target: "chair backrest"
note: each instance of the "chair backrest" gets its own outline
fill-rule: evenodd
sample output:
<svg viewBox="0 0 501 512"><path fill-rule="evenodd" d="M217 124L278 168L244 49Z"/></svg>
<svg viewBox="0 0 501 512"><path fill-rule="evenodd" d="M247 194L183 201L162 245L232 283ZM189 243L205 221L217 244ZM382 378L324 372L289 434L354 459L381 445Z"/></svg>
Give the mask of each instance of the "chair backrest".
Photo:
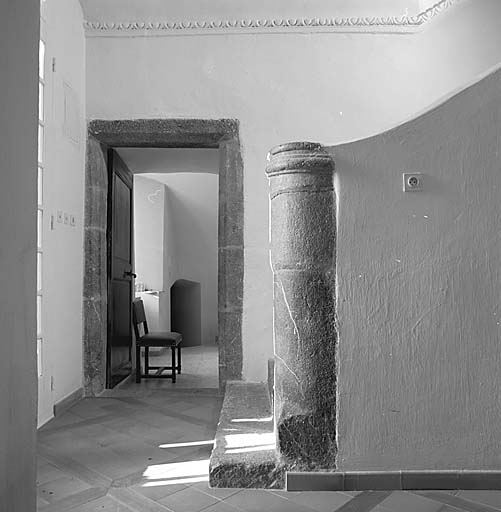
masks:
<svg viewBox="0 0 501 512"><path fill-rule="evenodd" d="M135 299L132 305L132 309L133 325L136 337L137 340L142 336L139 331L139 325L143 324L144 334L148 334L148 327L146 319L143 301L140 299Z"/></svg>

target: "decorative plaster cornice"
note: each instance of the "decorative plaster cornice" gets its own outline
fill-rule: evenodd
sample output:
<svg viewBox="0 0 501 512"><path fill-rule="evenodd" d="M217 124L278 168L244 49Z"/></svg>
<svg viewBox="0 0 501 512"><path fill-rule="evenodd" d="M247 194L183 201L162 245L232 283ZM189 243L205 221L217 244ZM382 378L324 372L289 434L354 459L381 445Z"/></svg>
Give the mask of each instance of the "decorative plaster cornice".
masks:
<svg viewBox="0 0 501 512"><path fill-rule="evenodd" d="M433 6L414 16L405 15L401 16L341 17L326 18L316 17L259 19L184 21L137 21L119 22L85 21L84 26L87 36L137 36L214 34L284 32L325 32L338 31L385 32L406 31L417 29L462 0L441 0Z"/></svg>

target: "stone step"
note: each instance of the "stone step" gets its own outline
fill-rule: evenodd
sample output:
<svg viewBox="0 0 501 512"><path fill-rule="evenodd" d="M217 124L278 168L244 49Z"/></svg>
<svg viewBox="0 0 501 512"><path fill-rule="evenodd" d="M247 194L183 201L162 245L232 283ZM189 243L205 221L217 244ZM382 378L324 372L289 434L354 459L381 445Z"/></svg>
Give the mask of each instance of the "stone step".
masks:
<svg viewBox="0 0 501 512"><path fill-rule="evenodd" d="M250 383L239 381L227 381L225 395L216 434L215 445L210 459L209 480L210 487L245 488L283 488L285 472L280 463L276 448L273 426L273 419L268 392L267 383Z"/></svg>

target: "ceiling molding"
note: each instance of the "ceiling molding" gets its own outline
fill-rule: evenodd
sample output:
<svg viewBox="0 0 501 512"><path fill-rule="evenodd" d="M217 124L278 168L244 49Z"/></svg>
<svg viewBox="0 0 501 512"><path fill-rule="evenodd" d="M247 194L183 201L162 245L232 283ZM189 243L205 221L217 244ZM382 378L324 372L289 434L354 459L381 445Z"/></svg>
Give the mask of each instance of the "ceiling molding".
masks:
<svg viewBox="0 0 501 512"><path fill-rule="evenodd" d="M316 17L257 19L164 21L84 21L84 27L88 37L99 37L120 36L124 37L137 36L164 36L221 34L318 32L411 32L417 30L443 12L462 0L440 0L436 4L414 16L404 16L336 17L330 18Z"/></svg>

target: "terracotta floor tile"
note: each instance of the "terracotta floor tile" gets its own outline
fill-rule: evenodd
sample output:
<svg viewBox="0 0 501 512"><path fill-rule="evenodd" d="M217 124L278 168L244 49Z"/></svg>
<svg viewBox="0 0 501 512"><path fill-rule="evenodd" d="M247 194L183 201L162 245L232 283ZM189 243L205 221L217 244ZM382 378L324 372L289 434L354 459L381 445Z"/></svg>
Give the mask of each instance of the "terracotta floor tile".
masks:
<svg viewBox="0 0 501 512"><path fill-rule="evenodd" d="M37 487L37 495L43 500L49 503L52 503L59 500L76 493L90 488L91 486L84 482L72 476L66 475L40 485Z"/></svg>
<svg viewBox="0 0 501 512"><path fill-rule="evenodd" d="M83 505L90 503L92 503L106 495L106 489L95 487L85 489L71 494L50 504L40 508L40 512L67 512Z"/></svg>
<svg viewBox="0 0 501 512"><path fill-rule="evenodd" d="M420 512L438 512L444 505L444 504L433 501L421 496L403 491L398 491L393 493L380 504L382 507L395 512Z"/></svg>
<svg viewBox="0 0 501 512"><path fill-rule="evenodd" d="M203 512L242 512L242 509L238 509L224 502L219 502L212 505L207 508L203 509Z"/></svg>
<svg viewBox="0 0 501 512"><path fill-rule="evenodd" d="M225 503L248 512L260 512L264 511L283 512L311 512L312 509L305 506L272 494L264 490L250 490L246 489L224 500Z"/></svg>
<svg viewBox="0 0 501 512"><path fill-rule="evenodd" d="M65 476L65 472L59 469L55 466L45 461L39 457L38 459L37 472L37 485L41 485L47 482L49 482Z"/></svg>
<svg viewBox="0 0 501 512"><path fill-rule="evenodd" d="M107 496L103 497L86 504L71 509L71 512L135 512L130 508Z"/></svg>
<svg viewBox="0 0 501 512"><path fill-rule="evenodd" d="M144 469L147 465L132 460L124 456L120 456L111 450L102 450L101 452L93 451L82 453L76 457L77 460L91 469L100 473L112 479L119 478Z"/></svg>
<svg viewBox="0 0 501 512"><path fill-rule="evenodd" d="M159 500L159 503L163 504L175 512L198 512L220 501L216 498L208 495L192 487L188 487L179 491L169 495Z"/></svg>
<svg viewBox="0 0 501 512"><path fill-rule="evenodd" d="M457 496L470 501L476 502L496 508L501 510L501 491L477 490L463 490L458 492Z"/></svg>
<svg viewBox="0 0 501 512"><path fill-rule="evenodd" d="M36 501L37 510L41 509L41 508L46 506L50 503L47 501L46 501L40 497L38 495Z"/></svg>
<svg viewBox="0 0 501 512"><path fill-rule="evenodd" d="M343 505L351 501L353 498L338 492L286 492L280 494L281 497L295 503L303 505L318 512L332 512L339 509Z"/></svg>
<svg viewBox="0 0 501 512"><path fill-rule="evenodd" d="M154 486L146 486L144 481L138 484L131 487L134 491L155 501L158 501L167 496L175 493L185 489L187 486L183 484L169 484Z"/></svg>
<svg viewBox="0 0 501 512"><path fill-rule="evenodd" d="M220 500L224 500L230 496L235 495L243 489L233 488L210 488L207 482L198 482L200 483L189 484L189 487L193 487L199 491L209 495Z"/></svg>
<svg viewBox="0 0 501 512"><path fill-rule="evenodd" d="M103 398L97 397L99 398L85 398L80 401L71 407L69 410L70 413L84 419L91 418L95 418L100 416L104 416L109 413L104 408L105 406L113 403L113 399Z"/></svg>

